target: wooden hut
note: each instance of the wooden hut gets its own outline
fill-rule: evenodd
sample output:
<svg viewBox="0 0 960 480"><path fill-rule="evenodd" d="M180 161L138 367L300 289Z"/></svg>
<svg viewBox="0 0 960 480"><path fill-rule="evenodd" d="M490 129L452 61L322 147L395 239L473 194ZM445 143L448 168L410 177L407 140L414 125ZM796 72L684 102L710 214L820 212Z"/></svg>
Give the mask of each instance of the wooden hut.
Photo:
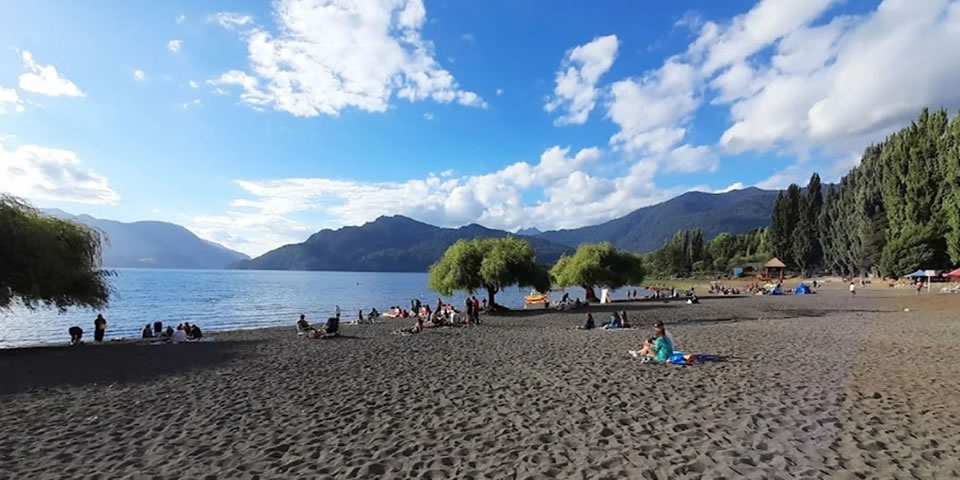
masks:
<svg viewBox="0 0 960 480"><path fill-rule="evenodd" d="M781 282L784 278L786 265L776 257L774 257L763 265L765 278L770 280L777 279Z"/></svg>

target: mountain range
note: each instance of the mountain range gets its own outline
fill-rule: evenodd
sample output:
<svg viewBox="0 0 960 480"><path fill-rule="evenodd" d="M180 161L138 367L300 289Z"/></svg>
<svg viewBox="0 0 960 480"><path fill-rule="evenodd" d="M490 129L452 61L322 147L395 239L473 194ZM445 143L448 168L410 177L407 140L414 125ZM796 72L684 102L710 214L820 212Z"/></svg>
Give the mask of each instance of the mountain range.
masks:
<svg viewBox="0 0 960 480"><path fill-rule="evenodd" d="M442 256L448 247L460 239L503 237L511 233L472 224L458 228L441 228L398 215L394 216L382 216L361 226L342 227L336 230L325 229L312 235L303 243L287 245L250 260L238 262L233 267L247 269L367 271L408 272L422 272ZM556 244L542 238L519 236L529 241L536 253L537 261L544 263L554 263L562 254L570 254L575 250L568 246Z"/></svg>
<svg viewBox="0 0 960 480"><path fill-rule="evenodd" d="M658 249L678 231L699 228L703 230L705 239L710 240L722 232L740 233L769 225L773 208L778 192L752 187L721 193L688 192L667 201L638 209L624 216L601 224L573 229L542 232L538 237L556 243L571 246L587 243L609 241L618 248L640 253L645 253Z"/></svg>
<svg viewBox="0 0 960 480"><path fill-rule="evenodd" d="M74 221L99 230L106 234L108 241L104 245L102 255L103 266L108 268L131 267L202 269L220 269L225 268L239 261L249 259L247 255L229 249L216 243L202 239L184 227L171 223L155 221L141 221L129 223L100 219L87 215L73 215L58 209L45 209L44 212L55 217Z"/></svg>
<svg viewBox="0 0 960 480"><path fill-rule="evenodd" d="M638 209L626 216L597 225L575 229L541 232L534 228L518 230L515 234L530 241L540 263L553 263L560 255L572 253L580 243L609 241L619 248L641 253L652 251L660 247L680 229L702 228L706 240L724 232L739 233L769 225L773 206L778 192L749 188L722 193L689 192L662 203ZM363 225L323 230L313 235L303 243L286 245L251 260L238 262L234 267L248 269L379 271L409 271L422 272L443 255L444 251L458 239L501 237L510 233L473 224L458 228L443 228L430 225L402 216L379 218Z"/></svg>
<svg viewBox="0 0 960 480"><path fill-rule="evenodd" d="M48 214L73 220L103 230L110 241L102 253L105 267L208 268L357 271L423 272L442 255L446 249L459 239L502 237L512 233L472 224L457 228L442 228L402 216L384 216L363 225L321 230L301 243L286 245L252 259L243 254L198 237L184 227L170 223L150 221L128 223L99 219L86 215L75 216L59 210L45 210ZM540 263L553 263L562 255L572 253L581 243L610 241L618 248L643 254L658 249L679 230L702 228L706 240L723 232L740 233L768 225L778 192L753 188L722 193L688 192L667 201L638 209L624 216L598 225L542 232L535 228L520 229L513 234L530 241Z"/></svg>

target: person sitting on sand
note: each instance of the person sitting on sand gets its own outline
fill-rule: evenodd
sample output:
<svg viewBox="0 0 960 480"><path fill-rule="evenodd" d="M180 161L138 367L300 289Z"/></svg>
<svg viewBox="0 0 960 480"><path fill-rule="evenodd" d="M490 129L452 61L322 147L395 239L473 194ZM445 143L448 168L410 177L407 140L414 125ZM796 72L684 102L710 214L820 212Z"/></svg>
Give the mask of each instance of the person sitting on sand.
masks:
<svg viewBox="0 0 960 480"><path fill-rule="evenodd" d="M380 314L375 307L370 309L371 310L368 316L368 318L373 319L379 318Z"/></svg>
<svg viewBox="0 0 960 480"><path fill-rule="evenodd" d="M73 326L68 329L68 333L70 334L71 338L70 344L75 346L81 344L81 340L83 333L83 329L78 326Z"/></svg>
<svg viewBox="0 0 960 480"><path fill-rule="evenodd" d="M198 340L202 339L202 332L200 328L195 324L191 326L191 328L188 337L193 340Z"/></svg>
<svg viewBox="0 0 960 480"><path fill-rule="evenodd" d="M150 324L148 324L150 323L146 324L142 332L142 338L146 339L151 338L153 338L153 331Z"/></svg>
<svg viewBox="0 0 960 480"><path fill-rule="evenodd" d="M162 336L166 338L171 338L175 332L173 328L174 327L168 326L167 327Z"/></svg>
<svg viewBox="0 0 960 480"><path fill-rule="evenodd" d="M595 323L592 314L588 313L587 316L585 324L583 326L579 326L576 328L583 330L587 330L594 329L595 327Z"/></svg>
<svg viewBox="0 0 960 480"><path fill-rule="evenodd" d="M181 343L187 341L187 335L185 330L182 326L173 333L172 338L172 343Z"/></svg>
<svg viewBox="0 0 960 480"><path fill-rule="evenodd" d="M627 313L625 310L620 312L621 326L621 328L631 328L631 326L628 319Z"/></svg>
<svg viewBox="0 0 960 480"><path fill-rule="evenodd" d="M641 358L647 361L654 361L660 363L665 363L674 352L672 341L666 335L666 331L662 322L659 321L654 324L655 337L647 340L642 348L638 351L629 351L632 356Z"/></svg>
<svg viewBox="0 0 960 480"><path fill-rule="evenodd" d="M620 316L618 312L614 312L611 316L611 320L603 327L606 329L617 329L622 328L622 322Z"/></svg>
<svg viewBox="0 0 960 480"><path fill-rule="evenodd" d="M362 310L358 310L358 313L357 324L361 324L364 323L364 316Z"/></svg>
<svg viewBox="0 0 960 480"><path fill-rule="evenodd" d="M311 328L309 323L306 319L304 314L301 314L298 321L296 323L297 334L304 334L308 332Z"/></svg>

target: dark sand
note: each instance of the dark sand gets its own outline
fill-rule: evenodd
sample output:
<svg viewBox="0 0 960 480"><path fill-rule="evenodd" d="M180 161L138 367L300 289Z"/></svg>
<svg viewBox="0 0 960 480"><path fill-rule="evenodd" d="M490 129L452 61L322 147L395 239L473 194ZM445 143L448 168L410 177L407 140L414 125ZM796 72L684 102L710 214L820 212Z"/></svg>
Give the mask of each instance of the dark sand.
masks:
<svg viewBox="0 0 960 480"><path fill-rule="evenodd" d="M750 478L957 478L960 474L960 315L960 295L915 295L878 286L861 290L853 300L837 286L812 296L706 298L698 305L651 303L614 304L646 326L663 319L682 350L730 356L730 361L691 367L644 365L626 355L651 331L575 331L585 313L521 313L508 317L488 317L481 327L433 330L416 336L394 336L390 331L413 322L390 321L376 326L344 326L344 338L326 341L298 339L291 328L218 333L213 343L154 346L128 344L0 351L0 478ZM598 320L605 321L610 308L592 307Z"/></svg>

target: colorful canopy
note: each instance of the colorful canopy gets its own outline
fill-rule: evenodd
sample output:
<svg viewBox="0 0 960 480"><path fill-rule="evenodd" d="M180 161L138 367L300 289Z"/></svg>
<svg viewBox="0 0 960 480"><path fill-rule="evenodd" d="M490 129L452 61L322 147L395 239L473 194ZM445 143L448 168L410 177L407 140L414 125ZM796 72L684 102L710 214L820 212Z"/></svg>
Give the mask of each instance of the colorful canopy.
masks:
<svg viewBox="0 0 960 480"><path fill-rule="evenodd" d="M905 275L905 277L910 278L914 278L927 277L926 271L921 269L909 274Z"/></svg>
<svg viewBox="0 0 960 480"><path fill-rule="evenodd" d="M948 273L946 273L942 276L947 277L960 277L960 268Z"/></svg>

